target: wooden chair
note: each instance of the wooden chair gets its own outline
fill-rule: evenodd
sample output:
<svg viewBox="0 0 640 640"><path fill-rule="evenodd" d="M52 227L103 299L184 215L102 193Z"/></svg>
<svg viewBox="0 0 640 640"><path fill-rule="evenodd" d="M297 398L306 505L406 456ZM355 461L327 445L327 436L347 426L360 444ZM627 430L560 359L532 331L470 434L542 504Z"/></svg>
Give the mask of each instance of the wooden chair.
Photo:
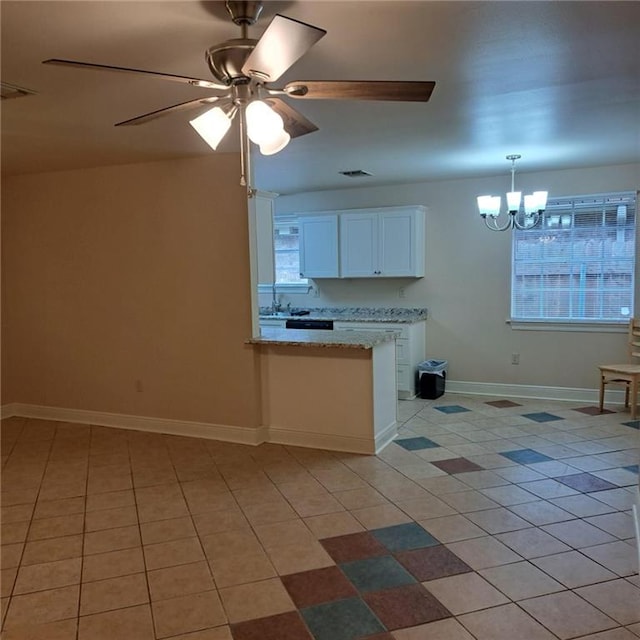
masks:
<svg viewBox="0 0 640 640"><path fill-rule="evenodd" d="M628 345L629 355L629 363L619 364L599 365L600 377L599 407L601 413L603 410L605 386L612 383L625 385L625 408L631 407L631 419L636 420L638 393L640 389L640 363L634 363L634 358L640 358L640 320L632 318L629 323Z"/></svg>

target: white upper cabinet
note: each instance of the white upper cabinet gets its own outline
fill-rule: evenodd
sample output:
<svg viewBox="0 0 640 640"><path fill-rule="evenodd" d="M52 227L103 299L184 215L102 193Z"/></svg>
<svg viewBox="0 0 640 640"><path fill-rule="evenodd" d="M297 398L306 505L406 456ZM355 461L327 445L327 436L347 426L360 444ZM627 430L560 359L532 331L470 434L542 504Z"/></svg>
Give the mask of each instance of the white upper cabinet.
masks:
<svg viewBox="0 0 640 640"><path fill-rule="evenodd" d="M425 209L420 206L412 206L345 212L340 214L340 240L341 276L345 278L366 277L424 277L424 238Z"/></svg>
<svg viewBox="0 0 640 640"><path fill-rule="evenodd" d="M378 237L378 216L373 213L341 213L340 218L340 241L341 277L373 277L378 275L378 253L377 249Z"/></svg>
<svg viewBox="0 0 640 640"><path fill-rule="evenodd" d="M304 214L299 215L300 233L300 276L308 278L369 278L392 277L423 277L425 272L425 207L417 206L407 206L325 212L310 215Z"/></svg>
<svg viewBox="0 0 640 640"><path fill-rule="evenodd" d="M299 220L300 226L300 277L309 278L340 278L338 248L338 214L325 214L316 216L300 216Z"/></svg>

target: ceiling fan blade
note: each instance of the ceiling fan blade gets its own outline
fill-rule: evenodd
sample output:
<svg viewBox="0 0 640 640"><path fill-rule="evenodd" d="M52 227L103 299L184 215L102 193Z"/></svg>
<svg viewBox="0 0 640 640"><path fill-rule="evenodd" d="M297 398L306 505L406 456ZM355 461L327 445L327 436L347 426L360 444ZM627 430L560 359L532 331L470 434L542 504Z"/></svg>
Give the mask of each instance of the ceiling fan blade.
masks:
<svg viewBox="0 0 640 640"><path fill-rule="evenodd" d="M414 81L295 81L287 83L283 90L289 97L305 99L340 99L363 100L410 101L424 102L428 101L435 86L435 82L429 81L424 82Z"/></svg>
<svg viewBox="0 0 640 640"><path fill-rule="evenodd" d="M194 86L219 90L226 90L229 88L225 85L219 84L205 80L158 72L107 65L60 59L50 59L43 61L43 64L50 64L97 70L121 72L146 75L160 79L189 84Z"/></svg>
<svg viewBox="0 0 640 640"><path fill-rule="evenodd" d="M286 71L318 41L326 34L325 30L278 14L273 19L259 40L242 67L242 73L270 82L275 81Z"/></svg>
<svg viewBox="0 0 640 640"><path fill-rule="evenodd" d="M200 106L226 99L212 96L197 99L181 103L145 114L123 121L116 123L115 126L125 126L142 124L154 119L176 112L194 109Z"/></svg>
<svg viewBox="0 0 640 640"><path fill-rule="evenodd" d="M273 110L281 116L284 122L284 130L293 138L298 137L318 130L318 127L287 103L278 98L269 98L265 100Z"/></svg>

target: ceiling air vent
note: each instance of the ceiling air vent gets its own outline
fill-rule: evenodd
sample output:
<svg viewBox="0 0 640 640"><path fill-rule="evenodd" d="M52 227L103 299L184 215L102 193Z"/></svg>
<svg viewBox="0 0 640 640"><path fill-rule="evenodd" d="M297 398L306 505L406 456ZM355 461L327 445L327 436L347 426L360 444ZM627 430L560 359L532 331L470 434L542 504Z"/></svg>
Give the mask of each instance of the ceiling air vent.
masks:
<svg viewBox="0 0 640 640"><path fill-rule="evenodd" d="M372 176L372 174L363 170L349 170L345 171L340 171L339 173L344 176L352 178L363 177L368 177Z"/></svg>
<svg viewBox="0 0 640 640"><path fill-rule="evenodd" d="M4 82L0 82L1 90L0 97L2 100L9 99L24 97L31 95L35 95L36 92L19 86Z"/></svg>

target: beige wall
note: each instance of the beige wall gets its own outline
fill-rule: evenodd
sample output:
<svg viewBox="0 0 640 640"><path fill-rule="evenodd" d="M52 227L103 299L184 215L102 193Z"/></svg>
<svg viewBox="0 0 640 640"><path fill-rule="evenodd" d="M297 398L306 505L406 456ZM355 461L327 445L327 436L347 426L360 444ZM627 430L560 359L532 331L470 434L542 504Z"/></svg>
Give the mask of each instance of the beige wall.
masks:
<svg viewBox="0 0 640 640"><path fill-rule="evenodd" d="M421 279L364 280L318 280L318 294L284 296L283 303L291 302L293 306L375 306L428 307L430 317L426 325L427 357L448 359L450 379L456 381L568 387L594 389L597 385L597 362L626 360L626 333L595 332L517 331L506 324L510 305L511 232L497 233L487 230L477 213L476 196L482 193L503 193L508 189L510 178L506 169L504 175L484 178L350 189L281 196L275 200L275 211L284 213L345 208L422 204L428 207L426 230L426 277ZM553 197L638 189L640 185L640 164L625 165L516 175L516 186L524 192L546 188ZM511 365L511 353L520 353L520 365ZM636 291L636 315L640 314L640 296ZM404 287L405 298L400 298L399 288ZM261 297L260 304L270 304L266 297ZM635 283L640 287L640 276Z"/></svg>
<svg viewBox="0 0 640 640"><path fill-rule="evenodd" d="M13 402L249 427L260 423L259 362L254 350L243 343L251 334L250 286L246 191L239 186L239 158L234 154L215 154L204 158L102 168L7 178L2 185L3 302L2 404ZM141 380L142 392L136 391L136 381Z"/></svg>

